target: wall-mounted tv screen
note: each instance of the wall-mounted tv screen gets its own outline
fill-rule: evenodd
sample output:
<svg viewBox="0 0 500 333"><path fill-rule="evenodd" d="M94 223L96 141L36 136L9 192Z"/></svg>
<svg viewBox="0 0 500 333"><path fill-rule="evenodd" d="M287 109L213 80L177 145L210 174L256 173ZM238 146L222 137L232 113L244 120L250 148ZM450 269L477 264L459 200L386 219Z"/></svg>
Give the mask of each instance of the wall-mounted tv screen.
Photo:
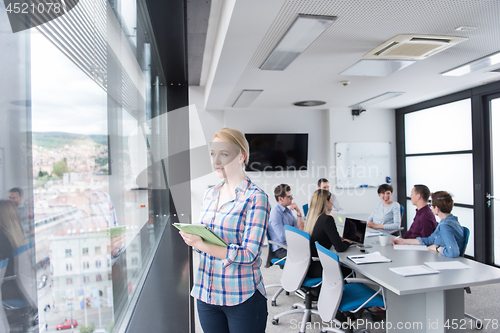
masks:
<svg viewBox="0 0 500 333"><path fill-rule="evenodd" d="M250 149L250 159L245 171L271 171L294 170L307 170L308 146L308 134L244 134L249 143Z"/></svg>

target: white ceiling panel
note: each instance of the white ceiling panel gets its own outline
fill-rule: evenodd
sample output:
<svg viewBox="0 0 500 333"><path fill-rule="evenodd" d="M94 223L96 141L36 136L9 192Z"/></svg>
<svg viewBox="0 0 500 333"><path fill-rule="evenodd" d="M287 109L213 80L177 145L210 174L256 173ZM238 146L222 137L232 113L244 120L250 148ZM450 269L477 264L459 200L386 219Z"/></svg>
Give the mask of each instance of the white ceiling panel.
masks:
<svg viewBox="0 0 500 333"><path fill-rule="evenodd" d="M398 108L472 87L500 78L500 73L489 72L493 67L459 77L444 77L439 74L450 69L500 50L500 0L420 0L408 1L340 0L334 1L314 0L236 0L226 34L219 35L220 55L212 64L213 79L207 88L207 110L229 110L243 90L263 90L262 94L252 103L251 108L291 108L293 102L304 100L323 100L328 103L321 108L346 107L389 91L402 91L406 94L377 104L377 108ZM423 60L418 60L414 64L385 77L344 76L339 74L362 59L367 52L398 34L413 34L466 37L466 41ZM258 69L298 14L326 15L338 17L332 26L322 35L284 71L266 71ZM472 26L478 29L470 31L456 31L459 26ZM344 87L340 82L346 80L352 82Z"/></svg>

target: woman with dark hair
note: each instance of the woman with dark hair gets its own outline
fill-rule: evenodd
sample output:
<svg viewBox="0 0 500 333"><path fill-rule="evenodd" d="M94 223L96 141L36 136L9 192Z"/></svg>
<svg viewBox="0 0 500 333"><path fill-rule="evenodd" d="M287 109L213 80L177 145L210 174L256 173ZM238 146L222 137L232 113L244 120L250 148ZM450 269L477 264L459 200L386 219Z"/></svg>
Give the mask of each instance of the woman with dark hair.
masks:
<svg viewBox="0 0 500 333"><path fill-rule="evenodd" d="M348 249L351 244L349 240L342 239L338 233L334 218L330 215L326 215L328 211L330 211L333 205L331 192L320 189L315 191L311 199L305 224L304 231L311 235L310 241L311 257L318 257L318 255L315 243L317 241L324 247L329 248L333 245L337 252L342 252ZM321 277L323 270L320 261L311 261L307 276L312 277Z"/></svg>
<svg viewBox="0 0 500 333"><path fill-rule="evenodd" d="M445 191L440 191L432 193L431 208L432 212L441 219L435 231L428 237L424 238L418 237L415 239L407 239L393 238L392 243L397 244L426 245L430 251L438 252L448 257L457 257L460 255L460 251L465 245L465 237L463 228L458 221L457 217L451 214L454 203L450 194Z"/></svg>
<svg viewBox="0 0 500 333"><path fill-rule="evenodd" d="M401 208L398 202L393 202L392 199L393 187L388 184L381 184L378 189L377 192L381 199L381 200L376 206L368 220L367 227L374 229L383 229L389 231L399 229L401 224Z"/></svg>

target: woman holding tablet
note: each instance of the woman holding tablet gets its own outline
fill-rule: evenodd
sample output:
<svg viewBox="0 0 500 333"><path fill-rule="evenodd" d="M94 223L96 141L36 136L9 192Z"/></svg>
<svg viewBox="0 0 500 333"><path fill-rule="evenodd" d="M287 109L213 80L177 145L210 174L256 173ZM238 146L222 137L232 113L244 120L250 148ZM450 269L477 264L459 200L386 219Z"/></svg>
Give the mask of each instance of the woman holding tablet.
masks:
<svg viewBox="0 0 500 333"><path fill-rule="evenodd" d="M401 208L398 202L393 202L392 199L393 187L388 184L381 184L378 189L377 192L381 199L370 216L368 220L367 227L374 229L383 229L389 231L399 229L401 224Z"/></svg>
<svg viewBox="0 0 500 333"><path fill-rule="evenodd" d="M260 269L261 263L261 252L266 233L270 210L267 195L246 176L244 169L249 159L249 145L243 134L235 129L224 128L216 133L210 145L212 165L218 177L224 179L221 183L207 190L204 196L201 213L201 223L206 225L226 243L227 247L206 243L198 236L180 231L186 244L193 247L200 252L200 262L191 294L197 301L198 315L204 332L251 333L265 333L267 317L267 303L265 289Z"/></svg>
<svg viewBox="0 0 500 333"><path fill-rule="evenodd" d="M445 191L440 191L432 193L431 208L432 212L441 219L436 229L430 236L425 238L407 239L393 238L392 243L395 244L403 244L426 245L430 251L434 251L442 254L448 257L458 257L460 254L460 250L465 246L465 237L463 228L458 221L457 217L451 214L454 203L450 194Z"/></svg>
<svg viewBox="0 0 500 333"><path fill-rule="evenodd" d="M311 200L305 224L304 231L311 235L310 240L311 257L318 257L318 255L315 243L317 241L324 247L329 248L333 245L337 252L342 252L348 249L351 244L349 240L342 239L338 233L334 218L326 213L331 210L333 205L331 192L319 189L314 192ZM312 261L308 271L307 276L312 277L322 277L322 267L320 261Z"/></svg>

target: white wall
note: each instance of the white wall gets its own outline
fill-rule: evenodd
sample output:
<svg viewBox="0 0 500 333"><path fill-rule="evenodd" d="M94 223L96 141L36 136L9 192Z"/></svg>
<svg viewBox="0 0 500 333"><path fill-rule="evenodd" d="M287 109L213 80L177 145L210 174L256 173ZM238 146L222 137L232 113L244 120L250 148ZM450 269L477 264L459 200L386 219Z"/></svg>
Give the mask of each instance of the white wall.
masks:
<svg viewBox="0 0 500 333"><path fill-rule="evenodd" d="M242 110L210 111L204 111L204 87L190 87L190 104L195 104L202 124L206 142L210 141L216 131L223 127L235 128L245 133L309 133L308 171L258 172L249 172L248 176L270 196L270 204L276 204L273 194L274 187L281 183L290 184L294 197L294 201L301 206L309 201L312 194L316 189L317 180L322 177L328 178L331 184L335 184L334 143L339 142L354 142L375 141L392 143L392 171L393 187L396 176L395 117L395 111L386 109L370 110L353 120L349 109L336 109L324 110L294 107L286 110L258 109L247 108ZM361 213L370 213L379 199L375 188L354 189L344 190L332 188L346 212ZM220 180L212 174L191 181L192 217L193 224L199 222L199 212L204 193L209 186L217 184Z"/></svg>
<svg viewBox="0 0 500 333"><path fill-rule="evenodd" d="M333 151L337 142L391 142L391 185L394 187L393 200L397 200L396 167L396 151L395 118L395 110L389 109L370 109L354 119L353 118L349 109L330 109L329 112L330 145ZM334 188L333 190L346 212L363 213L370 213L379 200L376 188L346 189L338 189ZM333 172L335 163L333 153L328 163Z"/></svg>

